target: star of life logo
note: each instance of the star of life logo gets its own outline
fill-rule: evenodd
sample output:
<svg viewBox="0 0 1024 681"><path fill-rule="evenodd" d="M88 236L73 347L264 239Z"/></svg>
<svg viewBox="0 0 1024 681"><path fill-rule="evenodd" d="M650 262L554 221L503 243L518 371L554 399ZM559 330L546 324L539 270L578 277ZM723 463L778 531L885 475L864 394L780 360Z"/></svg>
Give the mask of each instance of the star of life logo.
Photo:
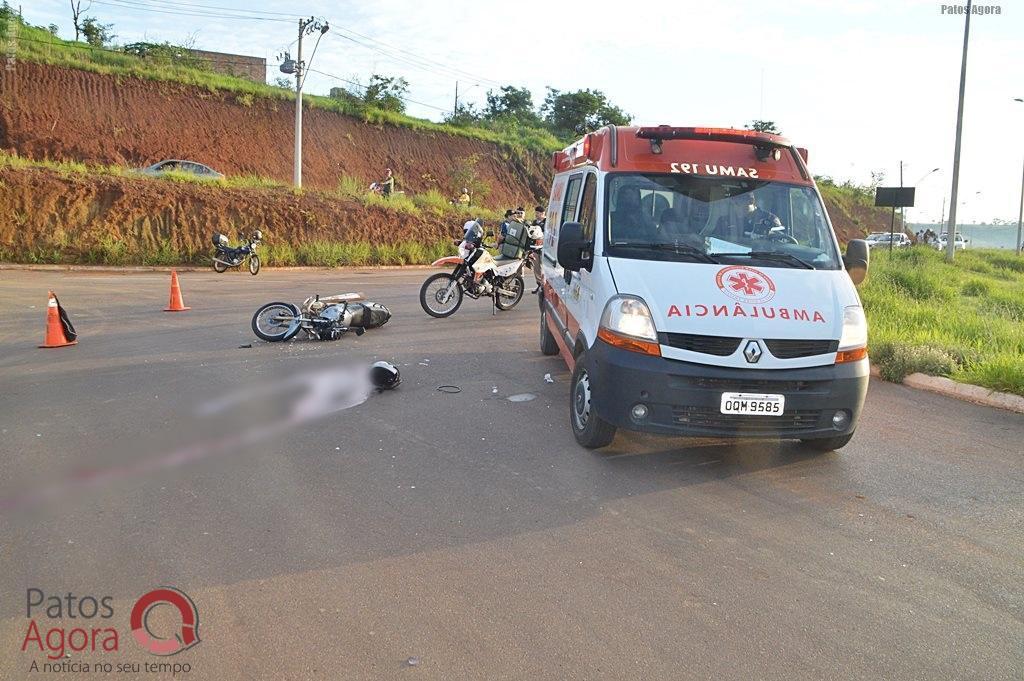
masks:
<svg viewBox="0 0 1024 681"><path fill-rule="evenodd" d="M755 268L743 266L730 266L719 271L716 276L716 284L723 293L735 300L749 304L764 303L772 299L776 292L775 284L766 274Z"/></svg>

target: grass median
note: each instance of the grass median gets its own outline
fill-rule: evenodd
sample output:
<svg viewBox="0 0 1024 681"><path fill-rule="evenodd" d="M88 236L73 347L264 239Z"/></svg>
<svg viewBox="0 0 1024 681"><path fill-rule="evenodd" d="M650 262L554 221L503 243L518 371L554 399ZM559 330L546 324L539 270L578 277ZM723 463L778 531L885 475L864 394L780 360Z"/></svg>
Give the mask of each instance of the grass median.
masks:
<svg viewBox="0 0 1024 681"><path fill-rule="evenodd" d="M1024 259L1006 251L978 250L958 252L954 264L945 262L943 254L927 247L914 247L890 253L883 251L873 252L869 279L860 291L870 326L871 359L887 380L900 381L907 375L915 372L948 377L961 382L979 385L995 390L1024 396Z"/></svg>

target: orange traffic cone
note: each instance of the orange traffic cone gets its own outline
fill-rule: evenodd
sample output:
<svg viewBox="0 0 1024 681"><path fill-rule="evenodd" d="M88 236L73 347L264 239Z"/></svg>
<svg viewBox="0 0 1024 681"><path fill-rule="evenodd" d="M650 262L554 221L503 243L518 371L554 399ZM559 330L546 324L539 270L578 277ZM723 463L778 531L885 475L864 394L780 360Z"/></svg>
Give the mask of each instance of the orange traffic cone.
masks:
<svg viewBox="0 0 1024 681"><path fill-rule="evenodd" d="M49 290L49 301L47 307L47 326L44 344L37 347L44 348L54 348L77 344L77 334L71 324L70 320L61 308L54 293Z"/></svg>
<svg viewBox="0 0 1024 681"><path fill-rule="evenodd" d="M164 311L171 311L175 312L188 310L192 308L184 306L182 296L176 271L172 270L169 305Z"/></svg>

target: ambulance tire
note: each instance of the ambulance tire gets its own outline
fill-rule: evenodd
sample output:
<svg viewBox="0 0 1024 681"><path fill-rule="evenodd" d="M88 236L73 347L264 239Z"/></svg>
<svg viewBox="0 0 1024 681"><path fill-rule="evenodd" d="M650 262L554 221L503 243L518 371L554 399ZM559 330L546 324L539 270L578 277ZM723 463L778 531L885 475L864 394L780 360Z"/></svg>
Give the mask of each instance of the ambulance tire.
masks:
<svg viewBox="0 0 1024 681"><path fill-rule="evenodd" d="M849 434L826 438L809 439L801 440L803 446L819 452L827 452L840 449L850 442L853 436L853 432Z"/></svg>
<svg viewBox="0 0 1024 681"><path fill-rule="evenodd" d="M540 349L543 355L548 356L553 356L559 354L559 348L556 341L547 324L547 314L546 307L542 298L541 304L540 319Z"/></svg>
<svg viewBox="0 0 1024 681"><path fill-rule="evenodd" d="M592 397L589 376L585 366L585 358L582 354L577 359L570 386L570 403L569 408L570 422L576 442L587 449L598 449L606 446L612 442L616 432L616 428L599 417L591 408Z"/></svg>

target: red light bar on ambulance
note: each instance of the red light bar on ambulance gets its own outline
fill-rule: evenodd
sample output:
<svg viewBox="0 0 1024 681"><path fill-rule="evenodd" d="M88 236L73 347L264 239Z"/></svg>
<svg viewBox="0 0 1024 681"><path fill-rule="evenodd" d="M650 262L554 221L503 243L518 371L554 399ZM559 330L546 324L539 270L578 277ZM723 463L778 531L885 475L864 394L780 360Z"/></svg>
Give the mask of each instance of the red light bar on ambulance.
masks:
<svg viewBox="0 0 1024 681"><path fill-rule="evenodd" d="M660 140L697 139L728 142L744 142L755 144L787 147L791 144L781 136L752 130L728 128L700 127L676 127L661 125L662 126L642 127L638 128L636 135L640 139Z"/></svg>

